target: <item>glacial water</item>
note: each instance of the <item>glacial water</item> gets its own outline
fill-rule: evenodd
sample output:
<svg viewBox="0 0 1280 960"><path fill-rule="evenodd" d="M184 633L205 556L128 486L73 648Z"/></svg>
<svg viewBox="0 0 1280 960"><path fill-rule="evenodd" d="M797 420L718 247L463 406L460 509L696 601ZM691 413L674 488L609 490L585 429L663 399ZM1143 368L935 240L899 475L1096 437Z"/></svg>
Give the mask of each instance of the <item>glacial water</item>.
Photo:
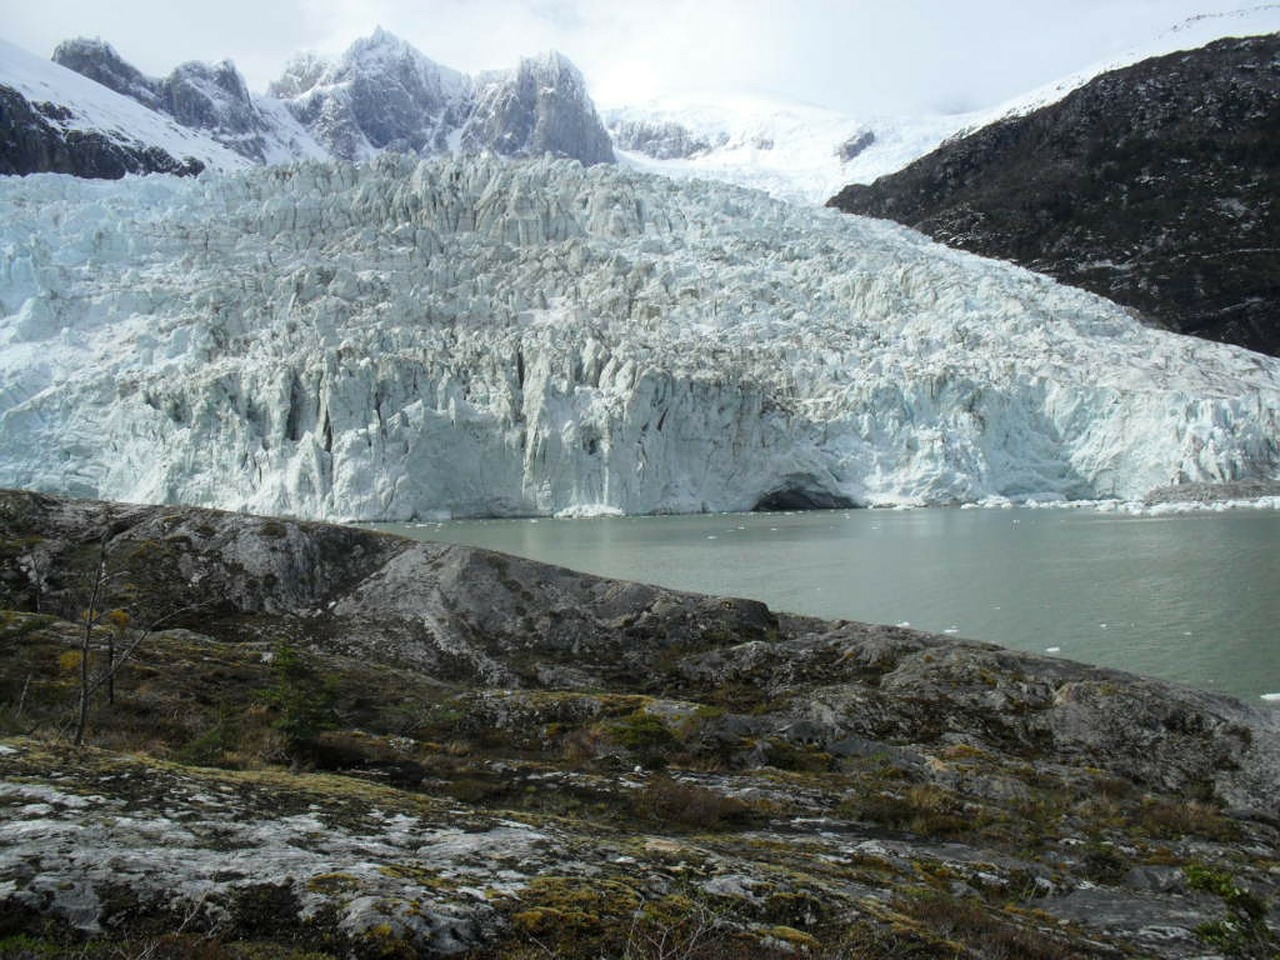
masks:
<svg viewBox="0 0 1280 960"><path fill-rule="evenodd" d="M1280 511L1250 509L1136 517L1087 509L1014 508L823 511L800 513L582 519L480 520L387 527L410 536L484 546L593 573L703 592L760 599L776 610L912 626L1156 676L1263 704L1262 695L1280 693Z"/></svg>

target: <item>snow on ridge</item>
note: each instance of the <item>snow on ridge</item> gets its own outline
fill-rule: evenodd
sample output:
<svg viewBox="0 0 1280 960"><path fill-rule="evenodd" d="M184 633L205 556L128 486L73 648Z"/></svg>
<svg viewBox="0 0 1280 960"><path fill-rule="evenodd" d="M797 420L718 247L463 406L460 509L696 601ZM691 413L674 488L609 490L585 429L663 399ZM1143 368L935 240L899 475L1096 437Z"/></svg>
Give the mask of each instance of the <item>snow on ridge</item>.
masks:
<svg viewBox="0 0 1280 960"><path fill-rule="evenodd" d="M388 155L366 165L305 164L196 179L136 178L111 184L44 175L0 182L0 484L135 501L179 502L321 518L398 519L433 516L688 512L748 509L772 495L791 503L936 504L1003 498L1131 499L1168 482L1280 478L1280 360L1146 328L1113 304L1014 267L947 249L897 225L797 206L722 184L672 181L612 167L482 158L421 162Z"/></svg>
<svg viewBox="0 0 1280 960"><path fill-rule="evenodd" d="M634 150L619 150L620 161L641 170L673 176L710 178L759 189L785 199L822 205L848 183L867 183L897 171L930 152L950 138L965 135L1002 119L1023 115L1057 102L1102 73L1129 66L1142 60L1200 46L1228 36L1245 37L1280 31L1280 4L1265 4L1235 11L1191 17L1149 41L997 105L963 114L898 116L872 114L856 116L812 105L764 98L698 98L683 94L656 98L642 104L607 104L600 111L612 131L625 122L675 123L714 143L714 147L693 158L657 159ZM873 133L874 140L847 161L839 156L841 144L863 132Z"/></svg>
<svg viewBox="0 0 1280 960"><path fill-rule="evenodd" d="M1202 47L1221 38L1265 35L1280 31L1280 4L1264 4L1259 6L1214 14L1207 14L1190 17L1148 41L1129 48L1119 55L1101 60L1081 70L1011 99L992 108L971 114L963 128L965 132L1004 118L1024 115L1057 102L1102 74L1134 65L1144 60Z"/></svg>
<svg viewBox="0 0 1280 960"><path fill-rule="evenodd" d="M159 147L179 161L192 156L212 169L231 170L245 168L251 162L196 131L51 61L41 59L0 38L0 84L10 86L33 103L48 101L70 109L70 118L49 120L67 130L97 130L118 141Z"/></svg>

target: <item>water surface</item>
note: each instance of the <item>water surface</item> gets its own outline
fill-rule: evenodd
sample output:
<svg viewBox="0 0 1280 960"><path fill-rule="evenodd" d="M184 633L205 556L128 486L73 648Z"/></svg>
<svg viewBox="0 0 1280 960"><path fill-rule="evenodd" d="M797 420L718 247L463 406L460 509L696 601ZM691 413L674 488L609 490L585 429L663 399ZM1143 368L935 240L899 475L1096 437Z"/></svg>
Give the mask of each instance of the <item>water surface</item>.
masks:
<svg viewBox="0 0 1280 960"><path fill-rule="evenodd" d="M1280 691L1280 511L1244 510L1139 517L1082 509L961 509L821 511L802 513L583 519L483 520L383 527L420 538L474 544L588 572L702 592L760 599L777 610L873 622L900 623L1157 676L1258 702L1261 695Z"/></svg>

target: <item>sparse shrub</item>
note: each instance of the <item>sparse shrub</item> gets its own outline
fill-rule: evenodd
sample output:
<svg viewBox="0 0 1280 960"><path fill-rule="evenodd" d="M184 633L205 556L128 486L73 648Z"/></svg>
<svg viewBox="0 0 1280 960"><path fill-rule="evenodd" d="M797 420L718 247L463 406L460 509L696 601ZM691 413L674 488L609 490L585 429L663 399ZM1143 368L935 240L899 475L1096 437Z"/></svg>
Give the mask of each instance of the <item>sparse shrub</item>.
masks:
<svg viewBox="0 0 1280 960"><path fill-rule="evenodd" d="M768 742L766 757L767 764L782 770L801 772L826 772L834 767L834 758L829 754L820 750L797 745L782 739L774 738Z"/></svg>
<svg viewBox="0 0 1280 960"><path fill-rule="evenodd" d="M1127 858L1113 845L1093 844L1086 849L1081 862L1081 873L1090 880L1103 883L1116 883L1126 875L1131 865Z"/></svg>
<svg viewBox="0 0 1280 960"><path fill-rule="evenodd" d="M1211 894L1221 899L1228 913L1223 919L1203 923L1195 928L1195 935L1204 942L1224 952L1225 956L1247 960L1272 960L1280 954L1280 942L1267 925L1268 905L1262 897L1241 886L1225 871L1197 864L1189 864L1183 871L1191 889Z"/></svg>
<svg viewBox="0 0 1280 960"><path fill-rule="evenodd" d="M675 736L659 717L643 711L637 711L609 725L608 733L620 745L630 750L645 753L667 749L675 744Z"/></svg>
<svg viewBox="0 0 1280 960"><path fill-rule="evenodd" d="M851 819L862 820L921 835L958 838L969 834L982 824L965 811L957 798L940 787L930 784L915 784L900 792L877 791L848 798L837 807L840 815Z"/></svg>
<svg viewBox="0 0 1280 960"><path fill-rule="evenodd" d="M651 776L634 801L637 814L648 819L659 820L665 824L695 829L712 829L744 820L750 812L748 805L739 799L725 796L713 790L694 784L686 783L665 775Z"/></svg>
<svg viewBox="0 0 1280 960"><path fill-rule="evenodd" d="M284 523L276 520L267 520L261 525L260 532L262 536L275 539L283 538L287 536L287 528Z"/></svg>
<svg viewBox="0 0 1280 960"><path fill-rule="evenodd" d="M1006 957L1021 960L1072 960L1080 955L1068 944L1035 930L1025 928L1006 918L998 916L976 899L958 898L935 893L900 900L896 903L902 912L919 923L931 933L951 943L958 943L975 948L973 955L984 957Z"/></svg>
<svg viewBox="0 0 1280 960"><path fill-rule="evenodd" d="M336 725L337 719L334 709L335 695L334 684L321 679L290 644L282 642L276 645L271 665L275 681L263 694L264 701L275 713L274 728L282 735L285 754L292 760L307 759L311 743L322 731Z"/></svg>
<svg viewBox="0 0 1280 960"><path fill-rule="evenodd" d="M578 765L592 761L600 756L607 740L606 732L602 724L593 724L571 731L562 737L563 758L570 764Z"/></svg>
<svg viewBox="0 0 1280 960"><path fill-rule="evenodd" d="M1137 827L1150 838L1175 840L1187 836L1229 842L1239 838L1239 826L1225 817L1214 805L1194 800L1188 801L1146 798L1136 814Z"/></svg>
<svg viewBox="0 0 1280 960"><path fill-rule="evenodd" d="M241 740L242 724L240 715L225 705L220 705L215 721L205 730L185 745L178 753L179 760L188 763L211 766L222 766L226 761L228 756L238 750Z"/></svg>
<svg viewBox="0 0 1280 960"><path fill-rule="evenodd" d="M643 710L639 710L608 725L606 729L610 739L635 755L645 767L653 770L664 769L668 762L670 753L678 747L678 740L662 719Z"/></svg>
<svg viewBox="0 0 1280 960"><path fill-rule="evenodd" d="M626 926L643 904L642 898L631 887L616 881L562 877L539 877L530 882L521 892L517 909L511 916L513 930L518 939L535 945L544 951L544 956L589 957L621 955L624 947Z"/></svg>

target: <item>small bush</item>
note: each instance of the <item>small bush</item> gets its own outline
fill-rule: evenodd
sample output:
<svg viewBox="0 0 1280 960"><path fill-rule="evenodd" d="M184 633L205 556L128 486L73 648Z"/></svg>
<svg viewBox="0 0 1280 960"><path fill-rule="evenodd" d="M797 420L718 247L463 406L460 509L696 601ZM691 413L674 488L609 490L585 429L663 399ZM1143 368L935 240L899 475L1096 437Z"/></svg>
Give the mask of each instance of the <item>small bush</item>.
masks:
<svg viewBox="0 0 1280 960"><path fill-rule="evenodd" d="M334 708L336 695L333 683L322 680L289 643L281 643L276 646L271 666L276 682L262 694L264 701L275 713L274 727L283 737L285 753L293 760L307 759L312 741L324 730L333 728L338 722Z"/></svg>
<svg viewBox="0 0 1280 960"><path fill-rule="evenodd" d="M660 718L643 711L637 711L609 725L608 732L614 741L631 751L644 754L659 752L669 749L675 745L676 739L670 730Z"/></svg>
<svg viewBox="0 0 1280 960"><path fill-rule="evenodd" d="M178 757L182 762L208 766L220 766L226 764L228 756L239 750L242 733L241 716L223 705L218 708L217 717L209 727L186 744L178 753Z"/></svg>
<svg viewBox="0 0 1280 960"><path fill-rule="evenodd" d="M694 829L713 829L742 821L748 817L751 809L742 801L694 784L685 783L664 775L652 776L634 800L636 813L641 817L660 821L669 826L674 825Z"/></svg>
<svg viewBox="0 0 1280 960"><path fill-rule="evenodd" d="M1227 914L1223 919L1201 923L1194 931L1199 939L1233 958L1271 958L1280 955L1280 942L1267 925L1268 904L1262 897L1241 886L1225 871L1192 863L1183 869L1189 888L1222 898Z"/></svg>
<svg viewBox="0 0 1280 960"><path fill-rule="evenodd" d="M1143 803L1137 814L1137 828L1151 838L1176 840L1186 836L1229 842L1239 839L1239 826L1224 816L1215 806L1198 801L1182 801L1148 798Z"/></svg>
<svg viewBox="0 0 1280 960"><path fill-rule="evenodd" d="M1022 927L1011 921L994 914L976 899L965 899L936 894L932 894L897 902L900 910L920 923L930 932L946 940L977 948L983 957L1015 957L1021 960L1071 960L1079 956L1072 947L1046 934Z"/></svg>

